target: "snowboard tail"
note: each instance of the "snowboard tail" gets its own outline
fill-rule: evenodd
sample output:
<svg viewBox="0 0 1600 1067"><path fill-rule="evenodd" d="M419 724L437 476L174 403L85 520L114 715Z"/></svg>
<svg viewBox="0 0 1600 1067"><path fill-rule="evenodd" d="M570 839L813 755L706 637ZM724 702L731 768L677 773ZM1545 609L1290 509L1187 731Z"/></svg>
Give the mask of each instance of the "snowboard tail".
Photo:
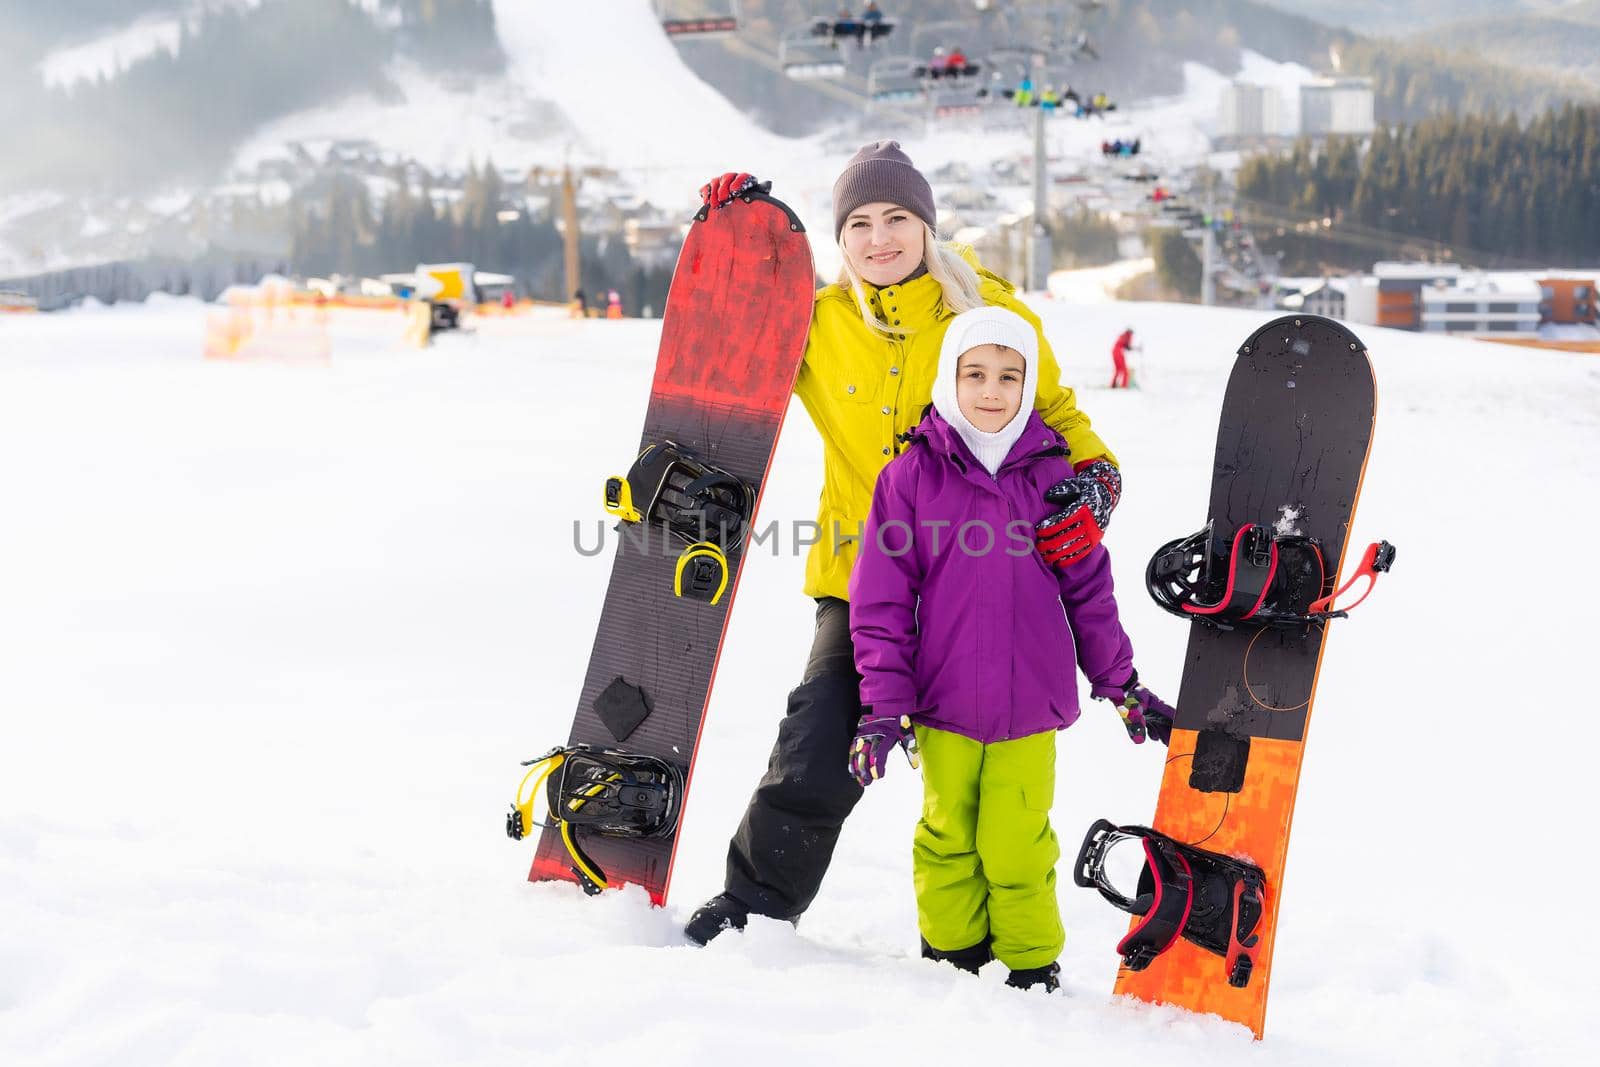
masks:
<svg viewBox="0 0 1600 1067"><path fill-rule="evenodd" d="M1227 386L1218 436L1210 501L1208 556L1232 578L1239 572L1238 538L1252 526L1271 532L1255 546L1316 546L1327 574L1281 595L1298 602L1297 609L1260 610L1272 602L1273 589L1236 599L1231 615L1209 617L1191 605L1191 627L1176 715L1152 828L1178 845L1242 863L1260 874L1247 940L1229 948L1228 957L1185 936L1116 976L1115 993L1221 1016L1263 1033L1289 836L1309 723L1331 619L1337 617L1327 596L1338 584L1370 445L1376 398L1370 362L1363 344L1337 321L1298 315L1268 322L1241 347ZM1147 919L1138 916L1130 923L1130 939Z"/></svg>
<svg viewBox="0 0 1600 1067"><path fill-rule="evenodd" d="M659 760L682 777L670 825L649 834L618 834L574 822L543 827L528 879L577 881L591 891L627 883L643 886L655 904L664 904L703 722L747 547L745 536L754 527L766 476L804 352L814 293L814 275L808 242L797 218L780 202L753 190L719 211L698 214L679 256L667 302L651 395L636 456L666 449L695 478L678 478L670 495L681 504L681 493L739 510L725 490L732 484L748 491L748 508L739 537L723 527L700 531L644 513L617 525L611 577L567 746L569 753L587 748L605 766L605 750ZM606 484L607 509L620 516L621 477ZM611 786L597 779L597 797ZM561 803L585 803L582 795Z"/></svg>

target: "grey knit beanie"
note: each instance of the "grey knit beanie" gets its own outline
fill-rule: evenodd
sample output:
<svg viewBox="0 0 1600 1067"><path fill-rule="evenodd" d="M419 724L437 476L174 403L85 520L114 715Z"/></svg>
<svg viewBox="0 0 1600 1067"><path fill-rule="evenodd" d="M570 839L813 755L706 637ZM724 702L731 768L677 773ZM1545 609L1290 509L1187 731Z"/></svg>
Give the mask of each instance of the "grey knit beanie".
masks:
<svg viewBox="0 0 1600 1067"><path fill-rule="evenodd" d="M931 228L937 228L937 216L932 189L927 180L914 166L897 141L885 140L863 146L850 160L834 185L833 194L836 240L842 232L845 221L851 212L867 203L886 202L902 206L920 218Z"/></svg>

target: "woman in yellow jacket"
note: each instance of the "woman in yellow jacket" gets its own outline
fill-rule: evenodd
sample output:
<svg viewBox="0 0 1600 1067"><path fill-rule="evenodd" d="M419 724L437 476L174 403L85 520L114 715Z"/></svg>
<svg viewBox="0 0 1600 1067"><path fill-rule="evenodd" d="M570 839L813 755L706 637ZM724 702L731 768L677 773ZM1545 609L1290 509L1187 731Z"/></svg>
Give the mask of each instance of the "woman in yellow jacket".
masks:
<svg viewBox="0 0 1600 1067"><path fill-rule="evenodd" d="M1064 508L1037 527L1042 552L1057 566L1072 565L1096 544L1121 491L1114 459L1060 380L1060 369L1034 314L1015 297L1012 284L982 268L970 248L939 243L932 188L895 141L880 141L861 148L834 184L835 233L844 259L840 280L819 290L796 390L824 442L825 475L818 515L819 538L807 559L805 593L818 602L814 643L800 685L791 692L772 757L730 846L724 891L694 913L684 932L701 945L726 929L742 929L750 912L795 921L806 910L819 888L843 823L863 792L847 770L847 755L861 711L848 619L847 587L878 473L889 463L930 402L944 332L955 314L984 305L1007 307L1040 331L1036 408L1067 442L1076 475L1050 491ZM725 174L701 191L712 206L722 206L753 180L746 174Z"/></svg>

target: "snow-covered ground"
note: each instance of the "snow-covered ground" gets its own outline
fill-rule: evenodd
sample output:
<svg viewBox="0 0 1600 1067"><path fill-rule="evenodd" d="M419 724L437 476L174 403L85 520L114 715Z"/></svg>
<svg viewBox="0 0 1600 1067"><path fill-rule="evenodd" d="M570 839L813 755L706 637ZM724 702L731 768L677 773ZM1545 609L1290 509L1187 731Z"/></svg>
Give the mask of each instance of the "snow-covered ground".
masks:
<svg viewBox="0 0 1600 1067"><path fill-rule="evenodd" d="M1298 808L1264 1044L1229 1024L1109 999L1123 915L1062 879L1064 997L1007 990L998 966L973 979L918 960L908 862L919 783L899 762L851 818L823 893L799 929L767 921L696 951L677 932L692 907L719 888L725 844L756 778L811 637L799 557L758 555L749 560L713 704L669 906L655 911L632 889L592 901L568 885L527 885L529 846L506 841L500 823L523 760L564 738L611 563L573 550L573 521L598 518L598 485L631 458L660 327L647 321L488 320L424 353L402 348L398 318L355 311L334 316L328 366L209 364L199 357L205 308L187 300L0 319L0 906L0 1062L11 1064L502 1064L542 1058L649 1064L1099 1062L1488 1065L1577 1062L1594 1043L1596 934L1585 916L1588 724L1598 682L1582 545L1600 520L1600 360L1365 328L1381 385L1378 429L1354 537L1398 544L1397 569L1330 641ZM1150 604L1139 586L1149 551L1202 522L1217 406L1233 347L1264 318L1258 312L1037 300L1080 401L1124 462L1127 491L1109 538L1143 677L1175 696L1185 628ZM1159 780L1161 749L1129 746L1113 715L1093 709L1063 737L1055 823L1069 845L1095 817L1147 820ZM766 518L809 519L820 479L820 444L797 405L767 495ZM1141 391L1106 392L1111 338L1128 323L1139 330Z"/></svg>

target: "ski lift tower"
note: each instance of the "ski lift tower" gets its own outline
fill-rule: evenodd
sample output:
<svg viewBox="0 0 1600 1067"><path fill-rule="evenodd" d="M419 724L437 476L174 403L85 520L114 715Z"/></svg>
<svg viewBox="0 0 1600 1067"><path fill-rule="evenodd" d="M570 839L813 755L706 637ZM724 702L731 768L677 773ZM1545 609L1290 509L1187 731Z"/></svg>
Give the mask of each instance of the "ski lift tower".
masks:
<svg viewBox="0 0 1600 1067"><path fill-rule="evenodd" d="M1050 114L1045 107L1034 107L1033 111L1034 171L1034 208L1029 249L1027 286L1037 291L1047 288L1053 255L1049 223L1049 204L1048 149L1045 124ZM1046 55L1035 58L1033 65L1037 85L1053 68L1049 53L1065 51L1067 64L1081 56L1094 54L1086 48L1087 34L1069 34L1069 23L1078 20L1059 3L1043 3L1037 15L1022 19L1028 40L1045 43ZM1079 0L1076 7L1080 15L1091 15L1103 5L1092 0ZM1026 6L1020 2L1015 5L1019 9Z"/></svg>
<svg viewBox="0 0 1600 1067"><path fill-rule="evenodd" d="M1034 131L1033 213L1029 251L1027 288L1034 291L1046 290L1053 256L1052 241L1048 221L1049 182L1047 170L1047 155L1046 122L1049 114L1044 107L1032 107Z"/></svg>
<svg viewBox="0 0 1600 1067"><path fill-rule="evenodd" d="M581 233L577 209L577 190L583 178L609 179L617 176L615 172L601 167L574 167L569 162L558 169L535 166L529 170L527 181L531 187L559 187L561 192L564 254L565 296L569 298L581 287Z"/></svg>

